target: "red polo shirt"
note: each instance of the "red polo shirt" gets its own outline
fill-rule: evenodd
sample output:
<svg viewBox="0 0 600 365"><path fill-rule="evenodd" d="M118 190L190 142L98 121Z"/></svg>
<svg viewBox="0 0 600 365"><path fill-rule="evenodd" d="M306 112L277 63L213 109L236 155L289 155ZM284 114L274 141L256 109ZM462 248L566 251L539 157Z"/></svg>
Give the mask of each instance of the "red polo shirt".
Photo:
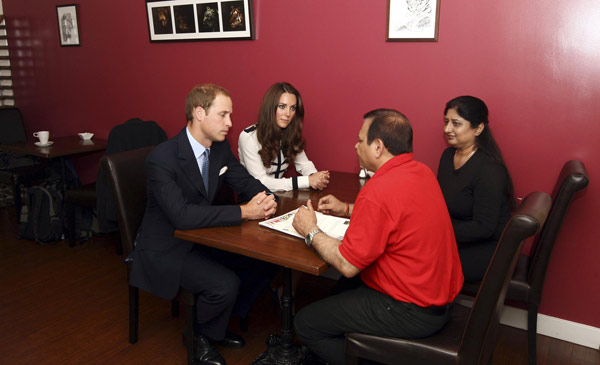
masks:
<svg viewBox="0 0 600 365"><path fill-rule="evenodd" d="M413 160L413 153L405 153L395 157L385 163L367 183L357 197L349 227L339 248L341 254L352 264L362 270L361 277L365 284L400 301L413 303L423 307L444 305L454 300L462 287L463 277L453 229L446 205L436 178L429 168L423 164Z"/></svg>

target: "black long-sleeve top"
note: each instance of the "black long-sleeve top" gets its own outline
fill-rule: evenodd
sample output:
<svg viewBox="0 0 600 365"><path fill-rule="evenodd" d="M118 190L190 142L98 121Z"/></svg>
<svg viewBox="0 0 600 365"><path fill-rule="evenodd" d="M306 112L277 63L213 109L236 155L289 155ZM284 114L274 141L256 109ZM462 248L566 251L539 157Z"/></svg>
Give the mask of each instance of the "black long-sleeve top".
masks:
<svg viewBox="0 0 600 365"><path fill-rule="evenodd" d="M447 205L454 229L457 242L460 248L461 243L470 243L498 241L506 224L510 217L510 202L507 192L508 176L505 168L494 160L481 150L477 150L469 160L455 171L453 160L455 148L451 147L445 150L441 157L437 177Z"/></svg>

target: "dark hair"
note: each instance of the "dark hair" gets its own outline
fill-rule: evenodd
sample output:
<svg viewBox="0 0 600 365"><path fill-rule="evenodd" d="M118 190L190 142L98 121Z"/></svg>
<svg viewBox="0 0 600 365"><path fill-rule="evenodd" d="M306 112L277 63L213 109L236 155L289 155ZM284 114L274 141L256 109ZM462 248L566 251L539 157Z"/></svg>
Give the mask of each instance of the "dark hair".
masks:
<svg viewBox="0 0 600 365"><path fill-rule="evenodd" d="M188 94L186 98L185 106L186 120L190 123L193 119L193 112L196 107L201 106L208 114L208 110L215 99L217 95L221 94L231 98L229 92L225 88L212 84L200 84L193 87L193 88Z"/></svg>
<svg viewBox="0 0 600 365"><path fill-rule="evenodd" d="M364 119L373 118L373 120L369 127L367 134L367 144L369 145L376 139L380 139L391 154L395 156L405 153L409 153L413 151L412 144L413 135L411 125L407 117L398 111L391 109L376 109L366 113L363 117Z"/></svg>
<svg viewBox="0 0 600 365"><path fill-rule="evenodd" d="M507 179L507 189L506 193L510 200L511 208L515 207L514 198L514 188L510 174L503 159L501 151L494 138L491 130L489 126L489 113L485 102L478 98L466 95L454 98L447 103L444 110L444 116L451 109L455 109L459 116L469 122L472 128L476 128L483 123L484 128L480 135L475 137L475 141L477 148L486 154L503 167L506 173Z"/></svg>
<svg viewBox="0 0 600 365"><path fill-rule="evenodd" d="M288 159L289 164L292 164L297 154L303 151L305 147L305 142L302 136L304 109L302 98L299 92L290 84L286 82L279 82L274 84L268 89L263 98L259 112L257 124L257 138L262 148L259 153L264 166L268 168L279 153L280 149L283 153L285 159ZM283 93L289 93L295 95L297 101L295 114L289 125L283 130L276 124L276 114L280 98Z"/></svg>

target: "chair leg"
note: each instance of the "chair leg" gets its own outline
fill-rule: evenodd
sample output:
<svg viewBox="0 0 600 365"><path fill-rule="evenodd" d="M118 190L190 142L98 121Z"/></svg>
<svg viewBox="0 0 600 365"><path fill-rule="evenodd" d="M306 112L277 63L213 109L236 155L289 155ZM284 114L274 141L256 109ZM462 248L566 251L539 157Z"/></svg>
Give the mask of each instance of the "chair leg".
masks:
<svg viewBox="0 0 600 365"><path fill-rule="evenodd" d="M76 220L75 213L75 208L73 204L71 203L67 203L66 205L67 221L67 225L69 244L70 247L74 247L76 242L75 235L75 224L76 226L75 218Z"/></svg>
<svg viewBox="0 0 600 365"><path fill-rule="evenodd" d="M171 311L172 317L178 317L179 315L179 301L174 299L174 300L171 301Z"/></svg>
<svg viewBox="0 0 600 365"><path fill-rule="evenodd" d="M349 365L358 365L359 363L358 358L354 356L350 355L346 353L346 364Z"/></svg>
<svg viewBox="0 0 600 365"><path fill-rule="evenodd" d="M247 314L245 317L241 317L240 320L240 330L243 332L247 332L249 327L249 319Z"/></svg>
<svg viewBox="0 0 600 365"><path fill-rule="evenodd" d="M132 344L136 343L138 339L138 321L139 295L139 289L130 285L129 288L129 342Z"/></svg>
<svg viewBox="0 0 600 365"><path fill-rule="evenodd" d="M115 241L116 247L116 251L119 256L122 256L123 254L122 242L121 239L120 232L116 231L118 232L114 233L116 237Z"/></svg>
<svg viewBox="0 0 600 365"><path fill-rule="evenodd" d="M13 182L13 201L15 206L16 214L17 219L20 220L21 216L22 201L21 196L20 182L19 179L15 178Z"/></svg>
<svg viewBox="0 0 600 365"><path fill-rule="evenodd" d="M537 327L538 305L530 303L528 309L528 349L529 365L536 365L536 345Z"/></svg>
<svg viewBox="0 0 600 365"><path fill-rule="evenodd" d="M196 321L196 310L195 299L193 304L191 304L186 301L186 315L184 331L184 337L185 345L187 349L188 361L188 365L193 365L195 357L195 350L194 339L196 336L194 328L194 324Z"/></svg>

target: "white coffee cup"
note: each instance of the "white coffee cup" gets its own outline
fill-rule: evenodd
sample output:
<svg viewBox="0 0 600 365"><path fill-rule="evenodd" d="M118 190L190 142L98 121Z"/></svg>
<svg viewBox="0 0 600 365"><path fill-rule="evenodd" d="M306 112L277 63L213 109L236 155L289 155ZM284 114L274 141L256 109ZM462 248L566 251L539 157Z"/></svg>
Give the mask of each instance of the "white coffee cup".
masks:
<svg viewBox="0 0 600 365"><path fill-rule="evenodd" d="M33 133L33 136L39 138L39 140L40 144L44 145L48 143L49 139L49 131L40 131Z"/></svg>

